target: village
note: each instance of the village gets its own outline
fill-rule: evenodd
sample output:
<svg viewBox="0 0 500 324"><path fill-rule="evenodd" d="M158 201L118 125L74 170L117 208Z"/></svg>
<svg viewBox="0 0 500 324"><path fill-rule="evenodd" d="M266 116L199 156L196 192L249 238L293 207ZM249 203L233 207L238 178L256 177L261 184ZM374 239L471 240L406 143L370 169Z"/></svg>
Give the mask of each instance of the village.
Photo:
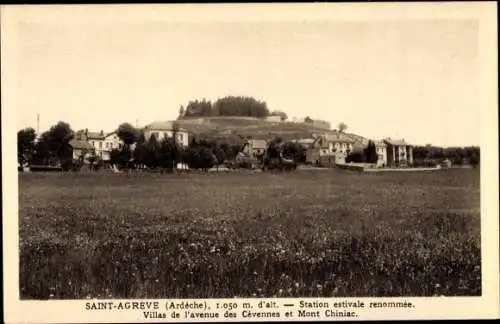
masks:
<svg viewBox="0 0 500 324"><path fill-rule="evenodd" d="M111 6L93 12L86 8L29 10L30 14L6 17L6 64L4 125L7 137L17 131L17 150L5 136L5 170L13 170L13 151L17 151L17 178L5 182L5 233L10 235L7 254L14 256L6 280L16 302L11 323L41 322L41 314L51 322L62 322L27 307L34 302L78 301L74 312L87 311L77 322L93 321L93 315L112 316L111 308L136 320L221 318L234 319L343 319L384 314L391 318L405 317L399 310L407 309L409 317L429 316L425 298L442 315L458 316L433 300L443 297L492 297L490 257L484 253L495 232L494 192L483 182L495 176L496 161L484 155L494 153L484 127L495 128L490 107L496 97L489 92L483 53L491 42L483 33L494 21L480 21L449 8L453 15L424 14L406 8L392 18L395 8L344 10L298 6L267 15L268 6L246 6L237 16L230 6L214 6L191 11L162 10L159 5L145 11L135 5L122 12ZM147 301L159 300L160 311Z"/></svg>
<svg viewBox="0 0 500 324"><path fill-rule="evenodd" d="M342 131L330 129L330 123L323 121L314 121L314 131L306 138L295 138L284 140L280 138L267 139L263 138L253 138L249 136L232 147L232 155L224 151L222 159L218 157L216 151L212 152L212 162L207 164L209 168L225 169L260 169L264 167L266 157L275 158L278 164L293 164L295 169L297 164L319 168L345 167L347 165L359 166L360 164L372 168L410 168L413 164L413 146L402 139L387 138L380 140L368 140L359 136L355 137ZM86 166L92 168L100 163L106 168L118 171L119 167L112 154L126 149L124 135L120 134L118 129L110 132L106 132L102 130L97 132L86 129L76 131L69 142L73 161L80 161L82 167ZM152 122L144 127L136 128L128 124L124 125L144 138L141 140L146 143L151 141L153 136L157 143L174 138L178 151L186 150L193 142L194 136L186 129L178 126L176 121ZM138 144L138 138L128 142L130 154L129 162L135 162L134 152ZM180 156L173 168L180 169L190 169L189 163ZM271 123L285 122L271 116L266 119ZM54 167L60 166L60 161L52 159L48 164ZM35 139L40 142L40 135ZM366 152L371 148L374 152ZM206 142L207 138L201 140Z"/></svg>

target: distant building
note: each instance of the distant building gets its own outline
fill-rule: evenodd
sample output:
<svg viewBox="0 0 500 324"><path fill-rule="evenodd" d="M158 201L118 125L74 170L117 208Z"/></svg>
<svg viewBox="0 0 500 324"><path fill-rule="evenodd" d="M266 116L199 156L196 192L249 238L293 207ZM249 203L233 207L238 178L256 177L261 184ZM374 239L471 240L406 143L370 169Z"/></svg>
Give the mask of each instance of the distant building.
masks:
<svg viewBox="0 0 500 324"><path fill-rule="evenodd" d="M121 149L123 145L123 141L119 138L116 131L114 131L104 136L101 153L102 154L101 158L105 161L109 161L110 159L111 151L115 149Z"/></svg>
<svg viewBox="0 0 500 324"><path fill-rule="evenodd" d="M271 122L282 122L282 117L278 115L271 115L266 117L266 121Z"/></svg>
<svg viewBox="0 0 500 324"><path fill-rule="evenodd" d="M87 132L87 140L94 149L96 156L103 158L104 146L105 135L103 131L102 130L99 132Z"/></svg>
<svg viewBox="0 0 500 324"><path fill-rule="evenodd" d="M355 141L350 137L338 132L319 135L321 136L316 137L310 148L306 151L306 162L320 166L332 167L336 164L344 164L347 156L352 151Z"/></svg>
<svg viewBox="0 0 500 324"><path fill-rule="evenodd" d="M242 151L245 155L249 155L254 156L254 157L263 155L266 152L267 148L267 144L268 144L266 140L258 139L248 139L244 142L243 146Z"/></svg>
<svg viewBox="0 0 500 324"><path fill-rule="evenodd" d="M86 140L74 139L72 139L69 143L72 149L72 155L73 159L77 159L84 158L88 157L90 155L93 148Z"/></svg>
<svg viewBox="0 0 500 324"><path fill-rule="evenodd" d="M387 165L387 144L383 141L379 140L375 140L374 142L376 149L377 157L377 166L382 167L388 166Z"/></svg>
<svg viewBox="0 0 500 324"><path fill-rule="evenodd" d="M311 124L313 128L318 129L327 130L331 130L331 126L330 122L323 120L321 120L313 119L311 123L310 121L309 124ZM305 123L305 120L304 121Z"/></svg>
<svg viewBox="0 0 500 324"><path fill-rule="evenodd" d="M404 139L395 139L387 138L382 141L387 145L387 164L390 166L405 166L413 164L413 147L404 141Z"/></svg>
<svg viewBox="0 0 500 324"><path fill-rule="evenodd" d="M189 135L188 131L180 127L176 127L174 122L170 121L162 121L158 122L154 122L144 127L144 132L146 140L148 140L154 134L159 141L166 137L171 138L175 131L176 137L177 142L183 146L189 146Z"/></svg>

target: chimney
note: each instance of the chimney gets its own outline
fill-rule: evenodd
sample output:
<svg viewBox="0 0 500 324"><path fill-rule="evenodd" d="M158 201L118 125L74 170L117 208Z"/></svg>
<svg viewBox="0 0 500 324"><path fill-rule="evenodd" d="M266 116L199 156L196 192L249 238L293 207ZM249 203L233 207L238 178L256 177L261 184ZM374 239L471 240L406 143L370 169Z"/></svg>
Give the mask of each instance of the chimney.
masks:
<svg viewBox="0 0 500 324"><path fill-rule="evenodd" d="M104 133L102 129L100 132L101 137L103 134L104 136Z"/></svg>

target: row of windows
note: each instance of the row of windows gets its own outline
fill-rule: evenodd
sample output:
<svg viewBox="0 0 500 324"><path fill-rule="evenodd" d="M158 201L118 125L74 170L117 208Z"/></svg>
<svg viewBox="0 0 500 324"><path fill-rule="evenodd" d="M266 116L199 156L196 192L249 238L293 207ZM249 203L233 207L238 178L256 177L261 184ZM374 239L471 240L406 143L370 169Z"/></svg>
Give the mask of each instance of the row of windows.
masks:
<svg viewBox="0 0 500 324"><path fill-rule="evenodd" d="M352 146L351 144L341 143L341 146L343 148L351 148ZM338 143L335 143L335 147L338 148L339 148L340 144L340 143L336 142Z"/></svg>
<svg viewBox="0 0 500 324"><path fill-rule="evenodd" d="M102 141L96 142L98 141L91 141L90 144L95 148L102 149L103 147L103 143ZM112 142L105 142L104 145L106 149L113 149L114 147ZM118 143L118 148L121 148L121 143Z"/></svg>

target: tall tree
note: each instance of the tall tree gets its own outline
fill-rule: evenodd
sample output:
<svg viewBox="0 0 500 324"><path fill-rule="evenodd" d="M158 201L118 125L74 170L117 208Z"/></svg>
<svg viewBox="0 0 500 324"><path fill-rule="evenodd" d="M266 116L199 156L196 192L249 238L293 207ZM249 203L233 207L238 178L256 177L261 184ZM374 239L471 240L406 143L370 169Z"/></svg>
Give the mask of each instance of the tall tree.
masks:
<svg viewBox="0 0 500 324"><path fill-rule="evenodd" d="M375 143L371 140L370 139L367 146L364 150L364 154L365 160L367 163L376 163L378 159Z"/></svg>
<svg viewBox="0 0 500 324"><path fill-rule="evenodd" d="M224 163L226 156L224 149L220 146L215 147L215 148L213 152L217 161L217 169L218 169L220 165Z"/></svg>
<svg viewBox="0 0 500 324"><path fill-rule="evenodd" d="M137 166L141 167L147 164L145 163L147 151L146 140L145 135L143 131L140 131L139 134L134 152L133 153L134 160Z"/></svg>
<svg viewBox="0 0 500 324"><path fill-rule="evenodd" d="M36 133L33 128L26 128L19 131L17 135L18 157L18 162L22 167L27 163L31 163L33 157L35 152L35 145Z"/></svg>
<svg viewBox="0 0 500 324"><path fill-rule="evenodd" d="M186 112L184 107L185 106L181 105L179 110L179 114L177 119L181 119L185 116L185 112Z"/></svg>
<svg viewBox="0 0 500 324"><path fill-rule="evenodd" d="M271 114L271 116L280 116L280 117L282 121L286 121L288 118L288 116L285 112L281 111L273 111Z"/></svg>
<svg viewBox="0 0 500 324"><path fill-rule="evenodd" d="M341 122L340 122L338 126L338 131L342 133L346 131L348 127L347 126L345 123Z"/></svg>
<svg viewBox="0 0 500 324"><path fill-rule="evenodd" d="M161 159L160 144L155 134L154 134L149 137L149 138L145 146L146 146L144 160L144 164L148 166L149 167L160 167L161 165Z"/></svg>
<svg viewBox="0 0 500 324"><path fill-rule="evenodd" d="M117 130L117 134L119 138L123 141L124 145L129 147L137 141L139 134L139 133L136 128L129 123L123 123L121 124L120 124Z"/></svg>
<svg viewBox="0 0 500 324"><path fill-rule="evenodd" d="M40 154L47 154L48 156L41 157L46 163L55 157L60 162L64 169L68 169L72 163L72 148L69 142L74 138L74 133L68 123L61 121L54 125L47 131L43 133L39 142L39 146L37 149Z"/></svg>

